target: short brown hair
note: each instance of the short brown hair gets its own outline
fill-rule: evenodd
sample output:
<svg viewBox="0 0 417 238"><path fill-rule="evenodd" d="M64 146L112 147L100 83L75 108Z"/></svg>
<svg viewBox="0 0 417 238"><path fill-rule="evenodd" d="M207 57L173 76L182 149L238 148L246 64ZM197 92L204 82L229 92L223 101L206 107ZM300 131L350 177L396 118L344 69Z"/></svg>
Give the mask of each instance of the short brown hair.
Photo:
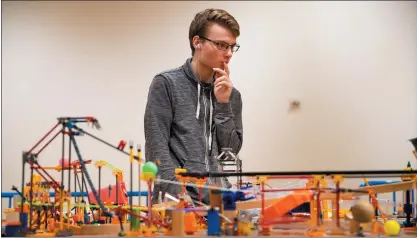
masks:
<svg viewBox="0 0 417 238"><path fill-rule="evenodd" d="M234 17L225 10L219 9L210 8L199 12L196 14L190 26L189 31L189 36L190 46L192 51L192 55L194 55L195 49L193 43L193 37L197 35L201 36L205 36L207 28L210 23L217 23L228 28L233 34L237 38L240 34L240 27L238 23Z"/></svg>

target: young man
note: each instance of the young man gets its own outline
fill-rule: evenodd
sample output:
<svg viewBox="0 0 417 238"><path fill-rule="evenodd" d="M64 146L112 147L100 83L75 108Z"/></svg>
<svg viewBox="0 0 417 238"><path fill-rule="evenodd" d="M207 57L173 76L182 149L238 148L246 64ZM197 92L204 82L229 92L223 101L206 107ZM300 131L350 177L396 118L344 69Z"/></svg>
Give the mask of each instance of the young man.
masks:
<svg viewBox="0 0 417 238"><path fill-rule="evenodd" d="M233 87L228 66L234 52L240 48L235 39L240 35L239 25L233 16L221 9L207 9L197 13L189 28L189 39L192 55L182 66L156 75L150 85L144 121L145 131L145 156L146 160L159 162L159 175L161 180L177 181L174 174L176 168L183 168L189 171L217 171L218 168L214 158L221 153L221 148L231 148L233 153L237 154L242 146L242 102L240 92ZM174 197L181 193L181 186L165 182L155 183L152 202L157 203L159 199L159 191L163 194L168 193ZM194 187L187 187L187 192L193 200L198 200L198 190ZM203 203L209 203L207 191L206 190L203 195Z"/></svg>

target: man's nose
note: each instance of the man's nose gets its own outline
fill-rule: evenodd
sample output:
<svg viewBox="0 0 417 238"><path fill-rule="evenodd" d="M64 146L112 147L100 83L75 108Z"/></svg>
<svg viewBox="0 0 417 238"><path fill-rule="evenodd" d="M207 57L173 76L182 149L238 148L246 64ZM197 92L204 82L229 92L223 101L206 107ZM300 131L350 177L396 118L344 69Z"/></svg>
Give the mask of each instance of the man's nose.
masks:
<svg viewBox="0 0 417 238"><path fill-rule="evenodd" d="M233 54L232 47L229 47L226 51L226 55L228 58L232 57Z"/></svg>

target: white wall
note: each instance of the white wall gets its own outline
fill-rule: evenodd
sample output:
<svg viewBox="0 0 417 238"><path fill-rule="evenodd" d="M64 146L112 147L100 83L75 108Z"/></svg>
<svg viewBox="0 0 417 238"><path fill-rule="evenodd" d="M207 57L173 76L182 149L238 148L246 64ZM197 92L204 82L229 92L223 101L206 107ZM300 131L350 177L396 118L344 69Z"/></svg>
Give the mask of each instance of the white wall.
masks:
<svg viewBox="0 0 417 238"><path fill-rule="evenodd" d="M238 20L241 26L240 49L231 63L232 81L243 94L244 116L244 145L241 153L245 171L280 170L402 169L410 159L416 165L411 153L412 147L407 140L417 136L417 19L416 2L154 2L4 2L2 22L2 113L3 119L2 150L2 191L9 191L12 185L20 186L22 150L27 150L53 126L58 116L79 116L92 115L98 118L103 127L102 131L88 131L116 145L122 138L144 144L143 117L148 87L153 76L160 71L181 65L190 54L188 39L188 27L195 13L207 7L220 7L230 11ZM77 141L85 159L105 160L128 172L130 167L128 157L85 136ZM41 153L40 164L47 166L57 165L60 155L61 138ZM301 100L301 110L289 114L288 109L290 99ZM107 171L102 184L114 183L111 171ZM89 172L96 182L97 171L92 167ZM124 180L129 183L127 173ZM55 172L57 180L61 176Z"/></svg>

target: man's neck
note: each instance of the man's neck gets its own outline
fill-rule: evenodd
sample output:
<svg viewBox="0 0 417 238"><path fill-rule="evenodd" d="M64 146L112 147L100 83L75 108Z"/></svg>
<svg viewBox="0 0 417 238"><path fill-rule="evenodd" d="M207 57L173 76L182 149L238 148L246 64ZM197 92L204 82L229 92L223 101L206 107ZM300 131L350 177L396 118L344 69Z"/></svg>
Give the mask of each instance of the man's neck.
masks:
<svg viewBox="0 0 417 238"><path fill-rule="evenodd" d="M203 83L211 83L213 79L213 70L203 65L194 58L192 59L191 65L194 72L198 79L199 80Z"/></svg>

